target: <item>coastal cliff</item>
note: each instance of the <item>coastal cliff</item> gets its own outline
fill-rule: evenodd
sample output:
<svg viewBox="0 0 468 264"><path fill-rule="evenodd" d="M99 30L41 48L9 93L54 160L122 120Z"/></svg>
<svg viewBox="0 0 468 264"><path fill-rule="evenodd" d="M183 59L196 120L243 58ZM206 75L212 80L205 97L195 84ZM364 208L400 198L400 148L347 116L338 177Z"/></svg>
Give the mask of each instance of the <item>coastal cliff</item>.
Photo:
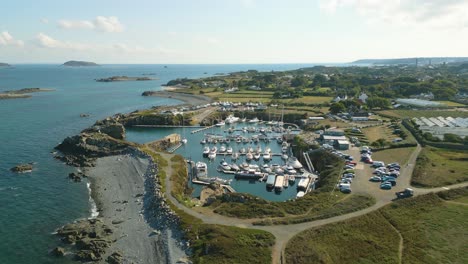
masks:
<svg viewBox="0 0 468 264"><path fill-rule="evenodd" d="M63 66L74 67L86 67L95 66L99 66L99 65L93 62L81 61L75 61L71 60L73 61L68 61L63 64Z"/></svg>

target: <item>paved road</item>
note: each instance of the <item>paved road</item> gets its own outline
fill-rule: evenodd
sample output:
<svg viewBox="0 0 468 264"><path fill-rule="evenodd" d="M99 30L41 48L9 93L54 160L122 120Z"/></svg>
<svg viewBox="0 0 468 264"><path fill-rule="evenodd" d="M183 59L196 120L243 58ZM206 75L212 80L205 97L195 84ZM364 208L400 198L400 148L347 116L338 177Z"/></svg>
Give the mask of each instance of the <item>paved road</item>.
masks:
<svg viewBox="0 0 468 264"><path fill-rule="evenodd" d="M352 183L353 192L371 195L376 198L376 203L372 206L359 211L326 219L318 220L310 222L289 225L257 226L252 225L253 219L247 220L227 217L216 214L203 214L192 209L188 208L181 204L172 196L170 191L167 191L167 198L180 209L189 214L200 219L205 223L210 224L215 224L257 229L270 232L275 236L276 242L273 248L272 263L283 263L282 258L286 244L292 237L301 232L308 229L357 217L374 211L392 202L395 197L394 191L385 191L375 186L375 183L370 185L368 180L372 171L368 165L364 165L362 169L357 171L356 180ZM398 179L398 185L402 190L410 186L411 177L417 157L421 150L419 144L408 160L407 166L402 166L400 177ZM415 190L415 195L419 195L446 190L450 188L456 188L468 186L468 182L444 187L429 189L425 189L410 187ZM165 181L167 190L171 190L172 186L170 179L172 172L171 160L172 154L160 153L170 163L166 169L167 176ZM359 149L351 149L350 152L355 157L359 157Z"/></svg>

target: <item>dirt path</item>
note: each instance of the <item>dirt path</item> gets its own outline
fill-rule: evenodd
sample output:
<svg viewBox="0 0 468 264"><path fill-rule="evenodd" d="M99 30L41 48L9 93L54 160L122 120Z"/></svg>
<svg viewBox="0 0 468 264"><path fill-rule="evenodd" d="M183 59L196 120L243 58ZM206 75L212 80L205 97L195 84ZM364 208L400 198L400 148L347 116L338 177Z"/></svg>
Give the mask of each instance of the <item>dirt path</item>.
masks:
<svg viewBox="0 0 468 264"><path fill-rule="evenodd" d="M404 241L403 237L401 233L391 222L387 220L387 221L395 232L398 234L400 240L399 243L398 254L399 264L403 263L402 262L403 253L404 245Z"/></svg>
<svg viewBox="0 0 468 264"><path fill-rule="evenodd" d="M233 226L244 228L249 228L267 231L273 234L277 240L272 251L272 263L284 263L284 251L287 243L292 237L301 232L308 229L349 219L367 214L380 208L392 202L395 197L394 192L384 191L374 185L371 189L368 185L367 187L370 169L366 170L369 166L364 166L362 172L355 172L358 174L357 179L361 178L362 188L356 192L374 196L376 199L376 204L365 209L347 214L305 223L286 225L262 226L254 226L251 219L247 220L223 216L215 214L203 214L186 207L178 202L171 194L172 184L170 178L172 171L172 164L170 160L174 155L165 153L160 153L168 162L168 167L166 169L167 176L165 181L167 190L167 198L177 207L187 213L202 220L204 223ZM410 187L410 181L417 157L422 148L418 145L408 161L407 166L402 167L402 173L400 174L398 186L402 189ZM446 190L452 188L456 188L468 186L468 182L464 183L432 189L423 189L415 188L415 195L419 195ZM400 260L403 244L401 239L400 246Z"/></svg>

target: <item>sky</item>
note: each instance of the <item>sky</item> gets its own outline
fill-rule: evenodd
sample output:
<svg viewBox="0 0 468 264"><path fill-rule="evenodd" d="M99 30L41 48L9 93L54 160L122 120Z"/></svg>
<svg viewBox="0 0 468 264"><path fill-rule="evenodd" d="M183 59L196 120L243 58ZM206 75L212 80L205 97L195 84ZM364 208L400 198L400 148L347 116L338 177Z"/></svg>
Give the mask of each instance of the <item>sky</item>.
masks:
<svg viewBox="0 0 468 264"><path fill-rule="evenodd" d="M62 63L68 60L86 60L102 64L111 63L169 63L192 64L293 63L338 63L370 58L433 57L468 56L468 0L169 0L79 0L33 0L2 1L0 21L0 62L15 63Z"/></svg>

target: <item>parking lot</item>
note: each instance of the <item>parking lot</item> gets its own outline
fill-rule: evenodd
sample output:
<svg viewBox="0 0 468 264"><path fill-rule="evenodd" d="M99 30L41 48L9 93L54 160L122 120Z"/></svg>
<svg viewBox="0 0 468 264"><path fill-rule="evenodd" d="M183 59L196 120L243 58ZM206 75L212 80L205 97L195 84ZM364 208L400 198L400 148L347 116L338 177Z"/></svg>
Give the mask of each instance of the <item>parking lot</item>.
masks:
<svg viewBox="0 0 468 264"><path fill-rule="evenodd" d="M361 194L366 194L375 197L377 202L386 202L390 201L396 197L395 192L404 190L405 188L409 187L409 184L411 175L405 175L409 173L403 173L403 170L409 166L414 166L414 164L400 164L402 172L396 181L396 186L393 186L390 190L385 190L380 188L380 182L375 182L369 181L370 177L374 176L373 171L374 173L375 168L371 167L371 164L367 164L359 160L361 157L360 148L352 146L348 151L341 151L345 154L351 155L353 157L353 161L356 162L356 166L354 168L355 176L352 180L351 187L352 193ZM391 160L384 160L385 164L394 162Z"/></svg>

